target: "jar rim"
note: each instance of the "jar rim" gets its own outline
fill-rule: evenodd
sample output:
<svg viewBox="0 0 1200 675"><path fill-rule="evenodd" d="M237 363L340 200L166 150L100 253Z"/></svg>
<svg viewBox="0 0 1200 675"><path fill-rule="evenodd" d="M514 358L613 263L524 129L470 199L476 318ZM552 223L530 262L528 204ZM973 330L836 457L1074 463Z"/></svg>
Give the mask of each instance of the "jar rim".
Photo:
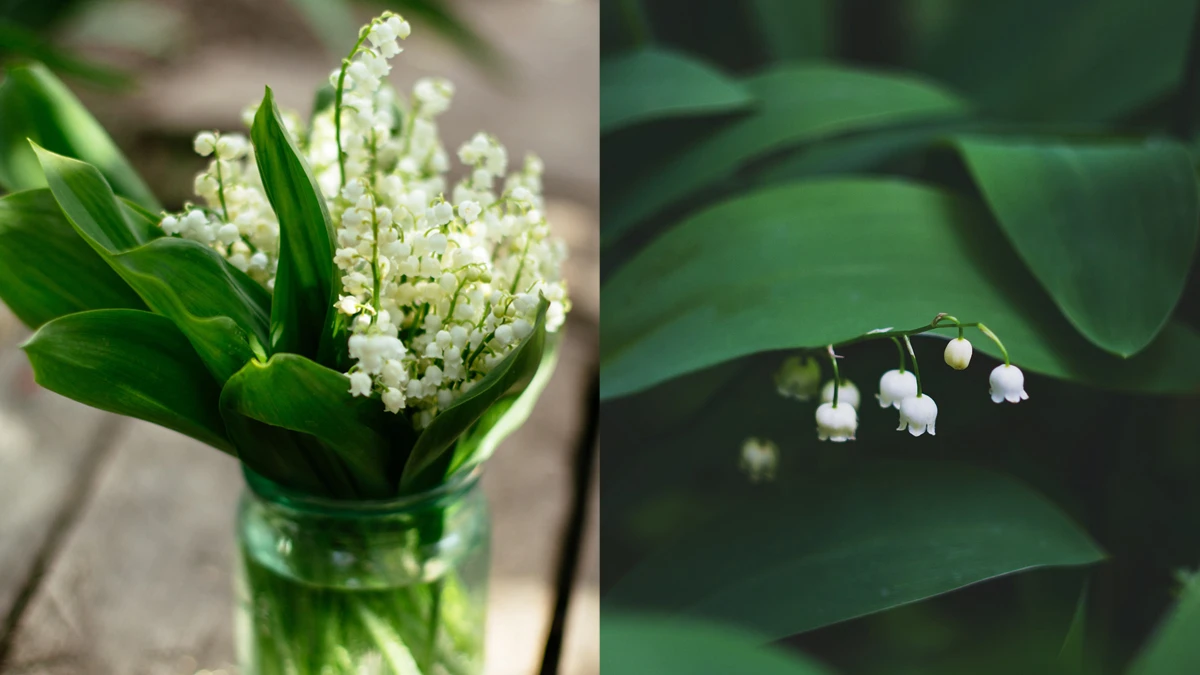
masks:
<svg viewBox="0 0 1200 675"><path fill-rule="evenodd" d="M258 498L273 505L303 512L331 516L360 517L366 515L386 515L432 507L465 493L477 484L483 472L483 465L479 464L467 471L461 471L451 476L450 480L428 490L384 499L340 499L306 494L279 484L255 472L243 464L242 469L248 489Z"/></svg>

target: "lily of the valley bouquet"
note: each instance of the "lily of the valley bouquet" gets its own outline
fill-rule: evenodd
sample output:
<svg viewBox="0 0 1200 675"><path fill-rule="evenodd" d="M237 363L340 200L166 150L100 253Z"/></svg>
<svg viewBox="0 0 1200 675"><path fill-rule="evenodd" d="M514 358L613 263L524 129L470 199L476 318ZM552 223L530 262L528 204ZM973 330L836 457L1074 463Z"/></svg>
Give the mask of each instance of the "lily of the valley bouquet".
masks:
<svg viewBox="0 0 1200 675"><path fill-rule="evenodd" d="M194 140L195 151L212 160L194 183L198 198L176 213L163 213L122 159L75 144L69 115L58 115L61 134L35 134L47 146L94 161L94 165L34 145L47 188L19 191L0 200L0 295L35 332L25 347L40 384L86 404L162 424L239 458L251 488L242 506L239 644L247 673L474 673L479 669L487 532L486 512L473 486L478 467L527 416L553 368L559 330L569 307L561 271L566 247L550 235L541 198L542 163L534 156L514 164L497 140L482 132L451 151L440 140L436 119L450 104L454 87L442 79L421 79L406 98L384 83L410 24L388 12L363 28L355 48L319 94L311 122L278 108L270 92L244 115L250 134L202 132ZM33 111L76 103L44 69L14 69L0 94L0 109Z"/></svg>

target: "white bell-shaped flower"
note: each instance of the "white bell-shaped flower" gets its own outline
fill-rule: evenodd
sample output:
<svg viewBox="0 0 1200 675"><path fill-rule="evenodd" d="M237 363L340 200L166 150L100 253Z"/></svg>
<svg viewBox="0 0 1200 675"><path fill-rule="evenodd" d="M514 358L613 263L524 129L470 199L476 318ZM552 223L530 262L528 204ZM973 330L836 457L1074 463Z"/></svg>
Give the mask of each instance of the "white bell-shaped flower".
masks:
<svg viewBox="0 0 1200 675"><path fill-rule="evenodd" d="M858 410L861 400L861 396L857 387L849 380L843 379L838 394L839 403L846 403ZM830 380L824 386L821 391L820 398L820 403L830 403L833 401L834 387L834 381Z"/></svg>
<svg viewBox="0 0 1200 675"><path fill-rule="evenodd" d="M963 370L967 368L973 353L973 348L970 342L964 338L959 337L949 341L944 352L944 358L947 365L957 370Z"/></svg>
<svg viewBox="0 0 1200 675"><path fill-rule="evenodd" d="M1009 365L1001 365L994 368L989 377L991 398L996 403L1006 400L1013 403L1030 398L1024 389L1024 375L1019 368Z"/></svg>
<svg viewBox="0 0 1200 675"><path fill-rule="evenodd" d="M935 426L938 409L932 398L924 394L919 394L903 399L899 405L900 424L897 430L907 429L914 436L920 436L927 431L931 435L936 435Z"/></svg>
<svg viewBox="0 0 1200 675"><path fill-rule="evenodd" d="M816 412L817 432L819 440L831 440L835 442L843 442L849 440L854 440L858 422L856 408L840 401L836 408L833 403L824 403L817 408Z"/></svg>
<svg viewBox="0 0 1200 675"><path fill-rule="evenodd" d="M820 366L816 359L808 357L792 356L784 361L774 378L778 393L782 396L799 400L808 400L817 393L820 384L821 372Z"/></svg>
<svg viewBox="0 0 1200 675"><path fill-rule="evenodd" d="M880 392L877 396L881 408L893 407L898 409L903 400L916 395L918 389L917 380L911 371L902 372L894 369L886 372L880 379Z"/></svg>
<svg viewBox="0 0 1200 675"><path fill-rule="evenodd" d="M775 472L778 460L778 449L775 443L769 440L761 440L753 437L745 440L741 448L740 468L747 474L751 481L756 482L764 480L772 480L775 476Z"/></svg>

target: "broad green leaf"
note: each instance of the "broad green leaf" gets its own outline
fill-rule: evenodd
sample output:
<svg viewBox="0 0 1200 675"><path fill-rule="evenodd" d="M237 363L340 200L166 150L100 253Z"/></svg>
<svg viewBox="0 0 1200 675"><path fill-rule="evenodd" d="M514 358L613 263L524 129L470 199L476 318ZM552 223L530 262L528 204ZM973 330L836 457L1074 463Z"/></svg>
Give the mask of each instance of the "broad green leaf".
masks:
<svg viewBox="0 0 1200 675"><path fill-rule="evenodd" d="M956 142L987 203L1017 252L1071 323L1097 346L1121 356L1133 355L1148 345L1167 322L1187 280L1200 222L1200 198L1189 152L1175 142L1087 145L964 136Z"/></svg>
<svg viewBox="0 0 1200 675"><path fill-rule="evenodd" d="M0 298L27 327L34 328L60 316L95 309L145 309L145 303L75 231L65 217L48 189L19 192L0 198Z"/></svg>
<svg viewBox="0 0 1200 675"><path fill-rule="evenodd" d="M753 0L751 7L767 46L777 59L784 60L814 59L826 56L831 50L832 34L835 29L833 21L834 3L829 0Z"/></svg>
<svg viewBox="0 0 1200 675"><path fill-rule="evenodd" d="M734 673L752 673L756 675L826 675L831 672L796 653L762 645L764 639L741 628L673 617L612 612L605 610L601 624L601 656L607 675L728 675Z"/></svg>
<svg viewBox="0 0 1200 675"><path fill-rule="evenodd" d="M32 364L37 382L49 390L93 407L152 422L192 437L220 450L233 454L218 408L220 389L185 337L169 319L149 312L126 309L100 309L63 316L43 325L23 347Z"/></svg>
<svg viewBox="0 0 1200 675"><path fill-rule="evenodd" d="M265 363L253 360L227 382L221 394L221 408L233 440L243 461L252 469L270 479L299 489L312 488L292 476L307 467L300 465L304 457L321 480L341 479L341 497L378 498L393 496L407 450L414 440L405 416L387 413L379 399L351 396L348 377L295 354L275 354ZM278 441L283 430L297 433L281 448ZM272 463L280 455L279 467ZM248 419L262 424L245 424ZM263 424L274 429L264 431ZM298 451L304 456L291 456ZM289 473L281 476L280 469ZM290 462L300 466L286 466Z"/></svg>
<svg viewBox="0 0 1200 675"><path fill-rule="evenodd" d="M437 414L430 425L421 432L404 468L401 483L401 491L416 491L441 484L455 467L462 467L475 447L472 443L457 448L456 442L497 404L504 396L527 390L538 374L546 341L545 316L549 303L542 298L533 332L468 392L446 409Z"/></svg>
<svg viewBox="0 0 1200 675"><path fill-rule="evenodd" d="M784 491L763 491L762 496L721 514L701 528L665 544L614 586L605 601L624 608L649 608L740 625L762 633L764 641L776 639L928 598L991 578L1038 567L1087 565L1105 557L1088 535L1046 499L1011 478L962 465L919 462L886 462L872 465L859 465L841 477L826 476Z"/></svg>
<svg viewBox="0 0 1200 675"><path fill-rule="evenodd" d="M727 177L751 159L804 142L852 131L966 114L966 105L952 94L928 82L908 76L878 74L841 67L817 65L784 65L746 80L745 86L758 102L754 113L734 122L676 156L670 158L624 194L614 195L613 208L605 213L603 239L611 244L631 227L694 192Z"/></svg>
<svg viewBox="0 0 1200 675"><path fill-rule="evenodd" d="M911 33L912 52L908 65L950 85L999 117L1078 123L1107 121L1125 115L1175 89L1182 76L1196 5L1195 0L1157 0L1147 3L1122 0L975 0L971 2L948 2L944 0L919 0L914 4L919 23ZM921 16L931 16L933 25L921 28ZM925 10L940 9L940 17Z"/></svg>
<svg viewBox="0 0 1200 675"><path fill-rule="evenodd" d="M320 343L332 338L333 303L334 241L332 223L321 191L294 140L286 131L269 86L255 118L251 133L256 159L264 188L280 224L280 254L271 310L271 353L288 352L316 358Z"/></svg>
<svg viewBox="0 0 1200 675"><path fill-rule="evenodd" d="M1192 576L1175 606L1147 643L1128 671L1129 675L1176 675L1200 671L1200 640L1196 640L1200 632L1200 577Z"/></svg>
<svg viewBox="0 0 1200 675"><path fill-rule="evenodd" d="M716 114L744 109L753 103L753 99L742 85L709 66L688 56L658 48L649 48L603 58L601 65L601 132L606 133L625 126L661 118Z"/></svg>
<svg viewBox="0 0 1200 675"><path fill-rule="evenodd" d="M15 55L27 60L40 62L50 69L63 74L72 75L102 86L117 88L127 86L130 81L129 75L114 69L91 63L58 48L27 27L16 22L0 18L0 57Z"/></svg>
<svg viewBox="0 0 1200 675"><path fill-rule="evenodd" d="M28 139L53 152L82 160L96 166L111 184L115 192L155 211L162 209L152 193L100 125L69 90L42 65L11 67L0 87L0 140L0 186L11 191L46 186L36 157L29 147Z"/></svg>
<svg viewBox="0 0 1200 675"><path fill-rule="evenodd" d="M170 319L182 330L218 381L222 383L254 356L250 340L266 346L270 297L264 288L221 258L214 250L197 242L159 235L143 228L144 221L125 217L106 181L94 166L36 148L52 193L75 230L117 272L153 311Z"/></svg>
<svg viewBox="0 0 1200 675"><path fill-rule="evenodd" d="M1034 372L1119 389L1148 392L1187 392L1200 387L1200 335L1178 324L1169 325L1145 352L1128 360L1112 356L1086 342L1059 313L1004 240L981 205L936 188L900 180L873 178L841 178L806 181L769 188L719 204L686 220L656 240L610 279L602 291L603 303L623 309L607 316L601 327L602 397L609 398L646 389L654 384L743 355L774 349L822 346L855 338L881 326L905 329L927 325L937 312L950 312L963 321L984 321L1004 342L1016 365ZM978 335L976 349L997 357L996 347Z"/></svg>
<svg viewBox="0 0 1200 675"><path fill-rule="evenodd" d="M562 331L547 335L539 364L533 378L523 390L502 397L489 407L482 416L459 440L455 449L455 464L450 465L449 472L454 473L460 469L477 465L489 459L500 443L521 426L528 419L543 391L553 375L558 361L563 335Z"/></svg>

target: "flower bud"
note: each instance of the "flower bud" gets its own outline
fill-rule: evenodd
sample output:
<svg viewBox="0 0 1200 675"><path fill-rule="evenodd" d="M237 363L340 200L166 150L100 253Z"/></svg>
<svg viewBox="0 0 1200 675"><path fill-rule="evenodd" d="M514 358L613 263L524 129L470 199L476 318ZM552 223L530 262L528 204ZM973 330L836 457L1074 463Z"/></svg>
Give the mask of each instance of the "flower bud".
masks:
<svg viewBox="0 0 1200 675"><path fill-rule="evenodd" d="M931 435L935 435L935 426L938 409L932 398L924 394L919 394L902 400L899 407L900 415L900 424L897 430L903 430L907 428L911 435L920 436L927 431Z"/></svg>
<svg viewBox="0 0 1200 675"><path fill-rule="evenodd" d="M820 364L814 359L809 357L793 356L784 361L774 378L778 393L782 396L799 400L807 400L817 393L821 375ZM516 302L527 304L533 301L519 296ZM527 310L524 314L531 314Z"/></svg>
<svg viewBox="0 0 1200 675"><path fill-rule="evenodd" d="M835 442L843 442L847 440L854 440L858 422L855 408L847 404L839 402L836 407L831 403L825 403L819 406L816 411L817 432L819 440L831 440Z"/></svg>
<svg viewBox="0 0 1200 675"><path fill-rule="evenodd" d="M849 380L843 378L838 393L838 398L839 404L843 402L857 409L861 401L860 393L856 386ZM834 381L830 380L824 386L821 391L820 400L823 403L830 403L833 401L834 389Z"/></svg>
<svg viewBox="0 0 1200 675"><path fill-rule="evenodd" d="M1022 372L1019 368L1009 365L1001 365L994 368L989 377L991 398L996 403L1006 400L1013 404L1030 398L1024 389L1024 377Z"/></svg>
<svg viewBox="0 0 1200 675"><path fill-rule="evenodd" d="M963 370L967 368L973 353L973 348L970 342L964 338L959 337L951 340L948 342L944 352L944 359L947 365L957 370Z"/></svg>

